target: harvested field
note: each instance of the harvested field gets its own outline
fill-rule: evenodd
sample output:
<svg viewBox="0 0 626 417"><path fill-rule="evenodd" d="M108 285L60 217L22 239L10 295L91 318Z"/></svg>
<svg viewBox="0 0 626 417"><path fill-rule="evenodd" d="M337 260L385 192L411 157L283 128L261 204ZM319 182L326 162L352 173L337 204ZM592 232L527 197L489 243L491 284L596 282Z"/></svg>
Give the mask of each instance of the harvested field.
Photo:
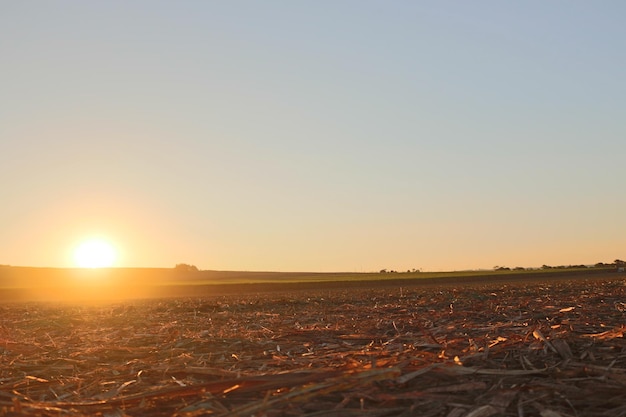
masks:
<svg viewBox="0 0 626 417"><path fill-rule="evenodd" d="M474 417L503 416L626 416L626 284L621 278L583 280L436 286L336 288L300 291L129 301L96 305L36 303L7 303L0 309L0 415L13 416L359 416L469 416Z"/></svg>

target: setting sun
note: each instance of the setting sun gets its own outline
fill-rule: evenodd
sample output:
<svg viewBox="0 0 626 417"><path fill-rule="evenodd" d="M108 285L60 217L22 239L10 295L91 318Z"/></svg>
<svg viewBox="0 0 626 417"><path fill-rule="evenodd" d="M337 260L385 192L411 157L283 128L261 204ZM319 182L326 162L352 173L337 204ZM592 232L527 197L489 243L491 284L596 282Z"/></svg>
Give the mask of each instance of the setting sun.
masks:
<svg viewBox="0 0 626 417"><path fill-rule="evenodd" d="M100 239L92 239L83 242L77 246L74 252L74 262L78 267L85 268L94 268L109 267L113 266L116 257L116 253L112 245L105 241Z"/></svg>

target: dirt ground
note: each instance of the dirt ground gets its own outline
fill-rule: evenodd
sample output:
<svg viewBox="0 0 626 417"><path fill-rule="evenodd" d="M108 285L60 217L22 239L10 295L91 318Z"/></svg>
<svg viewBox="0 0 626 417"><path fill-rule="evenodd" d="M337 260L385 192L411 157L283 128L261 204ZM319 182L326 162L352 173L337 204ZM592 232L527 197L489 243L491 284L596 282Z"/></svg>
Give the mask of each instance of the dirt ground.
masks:
<svg viewBox="0 0 626 417"><path fill-rule="evenodd" d="M360 286L174 298L128 301L93 305L34 302L6 303L0 309L0 415L13 416L366 416L446 416L450 417L527 416L626 416L626 288L624 277L616 275L555 281L487 282L433 286Z"/></svg>

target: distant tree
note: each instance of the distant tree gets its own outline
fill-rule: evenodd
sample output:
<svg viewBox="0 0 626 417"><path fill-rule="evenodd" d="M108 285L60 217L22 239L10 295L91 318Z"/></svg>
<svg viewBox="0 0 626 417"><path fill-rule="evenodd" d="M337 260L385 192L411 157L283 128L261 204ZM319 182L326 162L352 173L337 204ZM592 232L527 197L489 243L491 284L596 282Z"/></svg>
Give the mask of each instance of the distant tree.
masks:
<svg viewBox="0 0 626 417"><path fill-rule="evenodd" d="M176 264L175 268L173 268L177 271L182 272L197 272L200 270L194 265L187 264L183 263L179 263L181 264Z"/></svg>
<svg viewBox="0 0 626 417"><path fill-rule="evenodd" d="M384 274L388 272L387 269L381 269L379 272L382 274Z"/></svg>
<svg viewBox="0 0 626 417"><path fill-rule="evenodd" d="M614 265L618 266L622 266L626 264L626 262L622 260L618 259L617 259L615 260L614 261Z"/></svg>
<svg viewBox="0 0 626 417"><path fill-rule="evenodd" d="M543 264L545 265L542 265L541 269L545 270L548 269L552 269L553 267Z"/></svg>
<svg viewBox="0 0 626 417"><path fill-rule="evenodd" d="M516 271L523 271L526 269L523 267L518 267L520 266L516 267L513 269Z"/></svg>

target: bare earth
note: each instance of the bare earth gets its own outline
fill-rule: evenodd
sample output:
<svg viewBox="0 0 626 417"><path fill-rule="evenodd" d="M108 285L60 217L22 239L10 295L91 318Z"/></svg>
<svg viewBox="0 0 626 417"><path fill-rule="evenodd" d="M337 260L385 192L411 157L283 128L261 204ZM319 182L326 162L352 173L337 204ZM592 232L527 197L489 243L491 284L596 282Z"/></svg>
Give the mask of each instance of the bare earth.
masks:
<svg viewBox="0 0 626 417"><path fill-rule="evenodd" d="M33 302L9 303L0 308L0 416L372 416L543 416L626 416L626 284L618 274L558 281L486 282L432 286L360 286L251 293L132 301L91 305Z"/></svg>

